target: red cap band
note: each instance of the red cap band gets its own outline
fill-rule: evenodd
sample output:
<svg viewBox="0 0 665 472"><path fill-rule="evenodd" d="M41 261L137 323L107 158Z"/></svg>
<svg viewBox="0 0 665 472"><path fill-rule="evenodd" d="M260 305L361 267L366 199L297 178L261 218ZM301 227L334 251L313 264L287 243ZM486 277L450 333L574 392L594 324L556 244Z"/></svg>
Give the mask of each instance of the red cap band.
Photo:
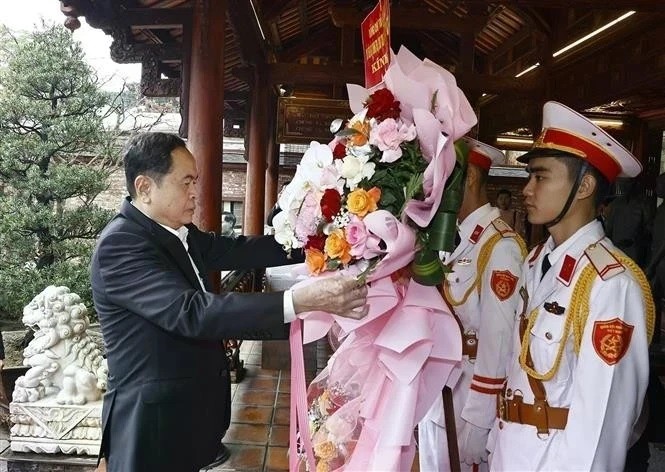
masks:
<svg viewBox="0 0 665 472"><path fill-rule="evenodd" d="M485 155L480 153L473 149L469 150L468 163L473 164L487 171L491 168L492 160Z"/></svg>
<svg viewBox="0 0 665 472"><path fill-rule="evenodd" d="M596 144L588 140L560 129L548 128L542 132L534 146L536 148L556 149L562 151L570 153L584 159L606 177L610 182L614 182L621 171L621 166L612 156L612 155Z"/></svg>

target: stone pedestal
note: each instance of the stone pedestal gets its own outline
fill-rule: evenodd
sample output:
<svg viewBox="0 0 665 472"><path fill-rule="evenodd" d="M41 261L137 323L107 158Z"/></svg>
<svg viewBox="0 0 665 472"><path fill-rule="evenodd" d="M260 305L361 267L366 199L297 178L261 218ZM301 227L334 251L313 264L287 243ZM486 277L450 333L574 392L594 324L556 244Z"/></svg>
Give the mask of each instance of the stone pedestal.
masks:
<svg viewBox="0 0 665 472"><path fill-rule="evenodd" d="M97 468L97 458L89 456L79 456L56 454L18 453L7 449L0 454L0 471L5 472L96 472Z"/></svg>
<svg viewBox="0 0 665 472"><path fill-rule="evenodd" d="M49 397L33 402L21 403L11 402L10 407L10 417L13 424L10 430L10 449L15 452L57 453L98 456L101 440L101 421L102 401L89 402L84 405L58 405L53 397Z"/></svg>

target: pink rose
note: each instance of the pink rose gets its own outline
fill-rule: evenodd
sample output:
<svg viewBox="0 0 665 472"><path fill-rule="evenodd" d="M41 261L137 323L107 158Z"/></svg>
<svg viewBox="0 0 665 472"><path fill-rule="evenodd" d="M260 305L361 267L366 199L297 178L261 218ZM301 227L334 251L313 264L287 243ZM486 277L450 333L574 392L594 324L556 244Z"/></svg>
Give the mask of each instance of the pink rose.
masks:
<svg viewBox="0 0 665 472"><path fill-rule="evenodd" d="M351 245L350 254L355 257L361 257L366 249L366 243L368 235L365 225L359 217L352 215L350 222L345 229L347 242Z"/></svg>
<svg viewBox="0 0 665 472"><path fill-rule="evenodd" d="M411 141L416 138L416 131L414 125L407 125L391 118L387 118L371 129L370 134L369 142L383 152L380 162L393 162L402 157L401 143L407 141Z"/></svg>

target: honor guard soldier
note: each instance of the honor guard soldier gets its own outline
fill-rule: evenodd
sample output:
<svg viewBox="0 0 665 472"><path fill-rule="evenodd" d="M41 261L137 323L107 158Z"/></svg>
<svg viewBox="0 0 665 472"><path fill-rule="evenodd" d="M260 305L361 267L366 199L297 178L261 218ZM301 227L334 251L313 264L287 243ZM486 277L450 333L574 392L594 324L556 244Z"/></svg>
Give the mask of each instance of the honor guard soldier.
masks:
<svg viewBox="0 0 665 472"><path fill-rule="evenodd" d="M458 215L460 244L443 260L451 269L444 283L444 297L458 320L463 336L463 357L459 371L459 379L453 390L454 413L462 470L487 470L487 438L496 416L496 400L504 382L509 358L516 309L519 299L517 288L526 249L521 237L501 219L499 209L490 205L486 190L486 182L491 165L504 161L504 155L500 150L466 137L469 148L468 167L463 201ZM446 435L443 401L438 399L419 425L419 458L421 471L451 471Z"/></svg>
<svg viewBox="0 0 665 472"><path fill-rule="evenodd" d="M617 141L584 117L560 103L547 102L543 111L543 129L532 150L518 159L527 164L529 179L523 191L529 222L547 226L550 238L530 253L524 265L518 290L520 302L507 381L498 402L498 418L490 436L490 469L498 471L623 471L626 452L634 439L633 434L642 409L649 374L648 345L653 329L653 302L648 284L641 270L606 238L601 223L595 219L597 206L608 192L610 183L620 176L634 177L642 170L639 161Z"/></svg>

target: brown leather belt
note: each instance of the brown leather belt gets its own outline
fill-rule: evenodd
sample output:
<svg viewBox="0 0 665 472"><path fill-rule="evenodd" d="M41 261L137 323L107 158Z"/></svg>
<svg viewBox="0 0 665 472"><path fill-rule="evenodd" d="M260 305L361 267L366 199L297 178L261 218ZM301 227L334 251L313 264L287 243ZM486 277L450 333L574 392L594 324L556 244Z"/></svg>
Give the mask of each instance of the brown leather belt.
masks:
<svg viewBox="0 0 665 472"><path fill-rule="evenodd" d="M466 333L462 333L462 355L467 355L470 360L475 360L477 356L478 344L478 339L475 332L470 332Z"/></svg>
<svg viewBox="0 0 665 472"><path fill-rule="evenodd" d="M535 400L533 404L524 403L523 396L519 394L515 394L510 398L505 398L505 391L498 396L498 415L501 420L516 423L530 425L536 427L538 434L548 434L550 429L565 429L569 410L568 408L552 407L548 405L546 401Z"/></svg>

